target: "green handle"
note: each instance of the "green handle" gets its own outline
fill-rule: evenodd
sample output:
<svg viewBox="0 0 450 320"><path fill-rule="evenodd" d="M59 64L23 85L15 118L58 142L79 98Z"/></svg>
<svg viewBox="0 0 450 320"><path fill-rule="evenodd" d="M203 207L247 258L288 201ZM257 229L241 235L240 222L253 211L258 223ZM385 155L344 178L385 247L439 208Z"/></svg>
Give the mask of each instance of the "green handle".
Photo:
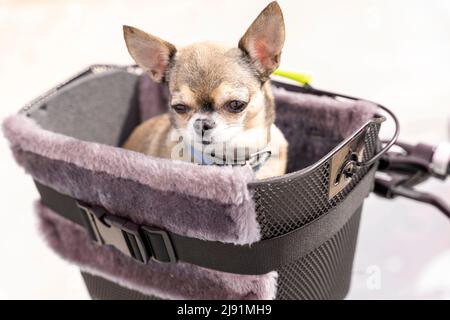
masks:
<svg viewBox="0 0 450 320"><path fill-rule="evenodd" d="M276 75L287 78L291 80L293 80L303 85L309 84L311 81L311 76L309 75L304 74L295 72L287 71L278 69L274 71L273 74Z"/></svg>

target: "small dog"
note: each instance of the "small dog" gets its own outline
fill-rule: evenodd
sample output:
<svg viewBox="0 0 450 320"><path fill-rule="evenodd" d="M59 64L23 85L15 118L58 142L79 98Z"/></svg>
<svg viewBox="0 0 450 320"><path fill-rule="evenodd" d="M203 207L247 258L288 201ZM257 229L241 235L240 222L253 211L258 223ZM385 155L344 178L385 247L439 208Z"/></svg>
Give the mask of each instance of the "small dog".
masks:
<svg viewBox="0 0 450 320"><path fill-rule="evenodd" d="M238 47L230 47L208 42L193 44L180 49L161 39L129 26L124 26L124 37L129 53L140 67L155 81L167 83L169 90L169 112L145 121L134 130L122 147L153 156L204 164L233 165L250 163L256 170L256 178L261 179L285 174L287 159L287 143L282 133L274 124L275 114L275 105L269 78L272 72L279 66L280 56L285 37L284 19L280 8L276 2L271 2L259 15L239 41Z"/></svg>

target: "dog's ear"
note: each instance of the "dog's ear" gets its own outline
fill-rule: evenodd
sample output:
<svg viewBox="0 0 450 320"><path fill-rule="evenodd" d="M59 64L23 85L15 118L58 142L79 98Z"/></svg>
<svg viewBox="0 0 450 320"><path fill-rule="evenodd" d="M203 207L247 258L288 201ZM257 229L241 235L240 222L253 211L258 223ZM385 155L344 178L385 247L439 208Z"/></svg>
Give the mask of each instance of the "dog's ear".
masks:
<svg viewBox="0 0 450 320"><path fill-rule="evenodd" d="M175 46L161 39L136 28L128 26L123 26L124 37L129 53L138 65L142 68L157 82L159 82L163 79L171 58L175 55L176 50Z"/></svg>
<svg viewBox="0 0 450 320"><path fill-rule="evenodd" d="M259 15L251 25L239 42L239 48L245 52L248 55L263 79L267 79L270 75L279 65L280 57L285 38L285 30L284 21L281 9L276 1L269 4Z"/></svg>

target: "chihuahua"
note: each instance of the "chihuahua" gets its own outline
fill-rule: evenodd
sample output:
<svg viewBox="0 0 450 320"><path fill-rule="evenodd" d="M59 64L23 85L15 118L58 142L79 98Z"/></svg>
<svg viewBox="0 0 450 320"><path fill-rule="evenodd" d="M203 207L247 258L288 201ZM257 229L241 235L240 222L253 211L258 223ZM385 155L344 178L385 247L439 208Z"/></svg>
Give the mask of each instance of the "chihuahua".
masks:
<svg viewBox="0 0 450 320"><path fill-rule="evenodd" d="M231 165L239 164L244 165L250 164L255 171L256 179L262 179L285 174L287 159L287 142L280 130L274 125L275 113L275 105L270 83L270 75L279 65L281 52L285 37L284 19L280 8L276 2L271 2L259 15L251 25L240 40L237 47L226 46L209 42L197 43L179 48L159 38L146 33L134 27L124 26L124 37L129 53L139 66L155 81L167 84L169 91L169 112L142 122L134 131L122 147L153 156L204 164Z"/></svg>

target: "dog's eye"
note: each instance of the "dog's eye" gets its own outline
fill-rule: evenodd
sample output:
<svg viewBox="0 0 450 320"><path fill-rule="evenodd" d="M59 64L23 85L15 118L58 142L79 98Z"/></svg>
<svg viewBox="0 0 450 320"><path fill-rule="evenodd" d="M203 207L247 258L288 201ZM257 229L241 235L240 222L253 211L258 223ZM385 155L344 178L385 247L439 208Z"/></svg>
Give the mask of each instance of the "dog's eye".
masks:
<svg viewBox="0 0 450 320"><path fill-rule="evenodd" d="M190 108L188 106L181 104L175 104L177 105L173 105L172 107L174 111L180 114L183 114L189 112Z"/></svg>
<svg viewBox="0 0 450 320"><path fill-rule="evenodd" d="M224 107L230 112L234 113L238 113L243 111L247 105L247 103L243 101L237 100L233 100L228 102L227 102Z"/></svg>

